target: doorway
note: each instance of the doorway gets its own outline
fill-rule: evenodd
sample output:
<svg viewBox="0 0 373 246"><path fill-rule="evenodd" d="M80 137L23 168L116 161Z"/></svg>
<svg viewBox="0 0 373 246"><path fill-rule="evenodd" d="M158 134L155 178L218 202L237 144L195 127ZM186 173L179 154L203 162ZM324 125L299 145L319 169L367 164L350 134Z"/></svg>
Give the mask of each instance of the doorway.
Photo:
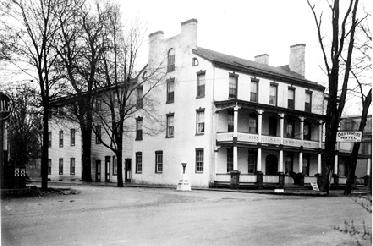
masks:
<svg viewBox="0 0 373 246"><path fill-rule="evenodd" d="M125 182L131 182L132 174L132 160L130 159L125 159Z"/></svg>
<svg viewBox="0 0 373 246"><path fill-rule="evenodd" d="M96 173L95 178L96 182L100 182L101 180L101 160L96 160Z"/></svg>
<svg viewBox="0 0 373 246"><path fill-rule="evenodd" d="M105 182L110 182L110 156L105 156Z"/></svg>
<svg viewBox="0 0 373 246"><path fill-rule="evenodd" d="M278 161L276 156L272 154L271 154L266 157L266 175L277 175L278 173Z"/></svg>
<svg viewBox="0 0 373 246"><path fill-rule="evenodd" d="M278 120L276 116L271 116L270 115L268 124L269 130L269 136L277 136L277 122Z"/></svg>

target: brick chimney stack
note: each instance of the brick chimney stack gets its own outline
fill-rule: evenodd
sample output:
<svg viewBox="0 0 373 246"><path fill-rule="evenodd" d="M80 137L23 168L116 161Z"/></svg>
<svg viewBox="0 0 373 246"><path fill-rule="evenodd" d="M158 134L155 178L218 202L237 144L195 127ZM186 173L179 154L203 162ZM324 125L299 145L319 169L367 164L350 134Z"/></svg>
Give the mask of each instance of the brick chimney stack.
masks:
<svg viewBox="0 0 373 246"><path fill-rule="evenodd" d="M255 61L255 62L267 65L269 65L269 55L267 54L260 54L262 55L258 55L254 57Z"/></svg>
<svg viewBox="0 0 373 246"><path fill-rule="evenodd" d="M305 50L306 44L295 44L290 46L289 65L290 70L295 72L299 74L304 77L305 77Z"/></svg>

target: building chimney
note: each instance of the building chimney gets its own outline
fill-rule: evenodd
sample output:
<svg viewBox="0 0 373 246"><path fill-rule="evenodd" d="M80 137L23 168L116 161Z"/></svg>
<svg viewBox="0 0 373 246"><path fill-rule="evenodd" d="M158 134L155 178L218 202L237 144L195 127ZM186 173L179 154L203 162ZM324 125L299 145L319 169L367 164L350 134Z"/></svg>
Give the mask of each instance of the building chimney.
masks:
<svg viewBox="0 0 373 246"><path fill-rule="evenodd" d="M192 47L189 47L193 49L197 48L197 23L198 23L197 19L193 19L195 18L182 22L181 23L181 34L184 42Z"/></svg>
<svg viewBox="0 0 373 246"><path fill-rule="evenodd" d="M306 45L304 44L296 44L290 46L289 65L290 70L295 72L301 75L301 76L305 77L305 49Z"/></svg>
<svg viewBox="0 0 373 246"><path fill-rule="evenodd" d="M262 55L258 55L254 57L255 61L255 62L267 65L269 65L269 55L267 54L260 54Z"/></svg>

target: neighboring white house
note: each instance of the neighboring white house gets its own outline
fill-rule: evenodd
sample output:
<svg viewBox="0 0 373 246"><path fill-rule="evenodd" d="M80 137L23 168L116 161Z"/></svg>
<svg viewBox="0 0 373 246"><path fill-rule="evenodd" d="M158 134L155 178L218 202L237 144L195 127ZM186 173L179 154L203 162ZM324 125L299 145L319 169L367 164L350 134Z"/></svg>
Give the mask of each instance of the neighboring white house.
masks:
<svg viewBox="0 0 373 246"><path fill-rule="evenodd" d="M150 96L156 104L152 112L163 118L164 130L156 133L148 131L154 123L142 110L138 111L133 122L137 134L126 139L123 167L128 181L138 183L176 185L182 174L182 163L187 163L186 174L192 186L208 186L229 183L231 171L240 171L240 184L292 184L296 175L304 177L304 182L316 181L321 171L321 156L323 147L324 87L305 78L305 44L298 44L290 46L289 65L275 67L269 65L269 58L267 54L256 56L254 62L203 48L197 46L197 20L193 19L181 23L181 34L165 39L162 30L149 35L148 67L151 69L163 64L167 76L161 85L152 90ZM51 176L59 178L58 165L60 158L64 159L63 175L67 172L71 158L75 158L75 176L81 175L81 145L78 125L66 127L58 125L51 125L52 143L50 154L52 161ZM116 181L113 153L92 140L92 178L98 181ZM58 147L59 131L63 131L64 139L72 138L72 129L75 129L75 146Z"/></svg>

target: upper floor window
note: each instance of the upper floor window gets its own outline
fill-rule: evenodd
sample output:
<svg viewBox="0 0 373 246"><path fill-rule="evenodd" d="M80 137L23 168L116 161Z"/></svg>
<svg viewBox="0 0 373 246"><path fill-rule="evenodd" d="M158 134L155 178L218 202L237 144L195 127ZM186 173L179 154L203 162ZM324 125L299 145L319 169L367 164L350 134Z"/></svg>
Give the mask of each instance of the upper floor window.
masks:
<svg viewBox="0 0 373 246"><path fill-rule="evenodd" d="M238 79L238 75L233 73L230 73L229 76L229 99L236 99L237 97L237 87Z"/></svg>
<svg viewBox="0 0 373 246"><path fill-rule="evenodd" d="M203 172L203 154L204 152L202 148L197 148L196 151L196 165L195 163L196 168L196 172Z"/></svg>
<svg viewBox="0 0 373 246"><path fill-rule="evenodd" d="M71 146L75 146L75 140L76 130L75 129L71 129L71 140L70 138L71 142Z"/></svg>
<svg viewBox="0 0 373 246"><path fill-rule="evenodd" d="M290 109L294 109L295 107L295 88L289 87L288 90L288 108Z"/></svg>
<svg viewBox="0 0 373 246"><path fill-rule="evenodd" d="M294 138L295 134L295 121L292 119L287 119L286 130L286 137L290 138Z"/></svg>
<svg viewBox="0 0 373 246"><path fill-rule="evenodd" d="M142 173L142 152L136 152L136 173Z"/></svg>
<svg viewBox="0 0 373 246"><path fill-rule="evenodd" d="M199 64L198 59L195 57L193 57L192 60L192 66L198 66Z"/></svg>
<svg viewBox="0 0 373 246"><path fill-rule="evenodd" d="M205 96L205 71L201 71L197 73L197 98L204 98Z"/></svg>
<svg viewBox="0 0 373 246"><path fill-rule="evenodd" d="M308 122L304 122L303 131L303 139L306 140L311 140L311 124Z"/></svg>
<svg viewBox="0 0 373 246"><path fill-rule="evenodd" d="M310 91L306 91L305 96L305 111L310 112L311 112L312 104L312 92Z"/></svg>
<svg viewBox="0 0 373 246"><path fill-rule="evenodd" d="M257 124L257 115L255 114L250 114L249 117L249 133L256 134L257 134L258 129Z"/></svg>
<svg viewBox="0 0 373 246"><path fill-rule="evenodd" d="M175 50L171 48L168 52L167 67L167 71L170 72L175 70Z"/></svg>
<svg viewBox="0 0 373 246"><path fill-rule="evenodd" d="M96 135L95 139L95 143L97 144L100 144L101 142L101 126L96 126L95 129L95 137Z"/></svg>
<svg viewBox="0 0 373 246"><path fill-rule="evenodd" d="M174 114L168 114L166 119L166 137L173 137L174 135Z"/></svg>
<svg viewBox="0 0 373 246"><path fill-rule="evenodd" d="M59 133L59 147L62 148L63 146L63 133L62 129Z"/></svg>
<svg viewBox="0 0 373 246"><path fill-rule="evenodd" d="M48 147L50 148L52 145L52 132L48 132Z"/></svg>
<svg viewBox="0 0 373 246"><path fill-rule="evenodd" d="M174 84L175 79L173 78L171 78L167 80L167 96L166 103L174 103L174 98L175 82Z"/></svg>
<svg viewBox="0 0 373 246"><path fill-rule="evenodd" d="M272 105L277 106L277 91L278 87L277 84L273 83L270 84L269 99L269 104Z"/></svg>
<svg viewBox="0 0 373 246"><path fill-rule="evenodd" d="M199 135L204 134L204 125L205 127L204 119L204 109L200 109L195 113L197 113L196 122L196 134Z"/></svg>
<svg viewBox="0 0 373 246"><path fill-rule="evenodd" d="M252 102L256 102L254 103L258 102L258 82L259 80L255 78L253 78L251 79L250 90L250 101Z"/></svg>
<svg viewBox="0 0 373 246"><path fill-rule="evenodd" d="M139 86L137 89L137 103L136 105L137 109L142 109L143 107L143 86Z"/></svg>
<svg viewBox="0 0 373 246"><path fill-rule="evenodd" d="M136 139L134 140L142 140L143 138L143 119L142 117L138 117L136 120Z"/></svg>
<svg viewBox="0 0 373 246"><path fill-rule="evenodd" d="M156 151L155 154L155 172L158 173L162 173L163 171L163 151Z"/></svg>

